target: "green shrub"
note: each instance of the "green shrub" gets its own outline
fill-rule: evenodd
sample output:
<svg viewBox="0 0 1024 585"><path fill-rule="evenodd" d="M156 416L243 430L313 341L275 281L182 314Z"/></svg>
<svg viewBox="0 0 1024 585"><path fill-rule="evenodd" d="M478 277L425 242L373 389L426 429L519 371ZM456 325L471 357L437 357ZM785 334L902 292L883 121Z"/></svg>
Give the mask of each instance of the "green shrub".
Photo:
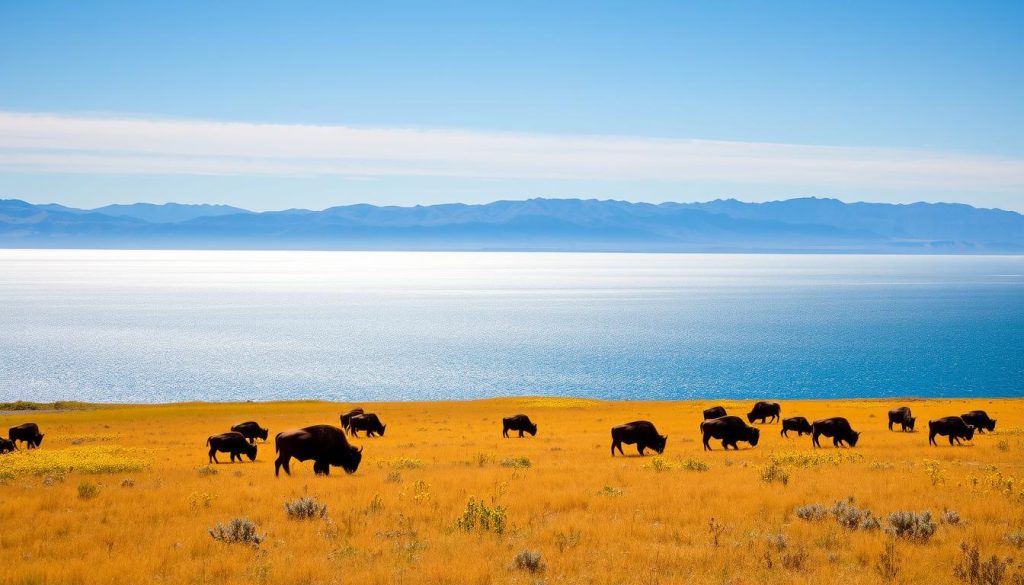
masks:
<svg viewBox="0 0 1024 585"><path fill-rule="evenodd" d="M824 519L828 512L828 511L822 504L812 504L795 508L795 513L798 518L808 521L819 521Z"/></svg>
<svg viewBox="0 0 1024 585"><path fill-rule="evenodd" d="M848 529L853 530L861 529L866 530L872 530L880 527L880 523L872 514L870 510L865 509L861 509L855 505L853 497L850 497L846 500L841 500L836 502L831 509L831 513L838 524Z"/></svg>
<svg viewBox="0 0 1024 585"><path fill-rule="evenodd" d="M456 521L457 527L468 532L473 530L492 531L498 534L504 533L506 526L506 510L500 506L489 507L471 497L468 502L463 513Z"/></svg>
<svg viewBox="0 0 1024 585"><path fill-rule="evenodd" d="M606 485L599 491L597 493L598 496L611 497L618 497L624 495L624 490L610 486Z"/></svg>
<svg viewBox="0 0 1024 585"><path fill-rule="evenodd" d="M284 506L287 516L292 519L303 520L322 518L326 517L327 513L327 507L314 498L304 496L292 501L285 501Z"/></svg>
<svg viewBox="0 0 1024 585"><path fill-rule="evenodd" d="M778 482L785 486L789 483L790 475L782 466L775 462L771 462L767 466L760 468L760 479L766 483Z"/></svg>
<svg viewBox="0 0 1024 585"><path fill-rule="evenodd" d="M246 518L234 518L226 525L219 523L208 531L212 538L219 541L231 544L245 544L257 546L265 539L265 535L259 535L257 532L257 526L250 520Z"/></svg>
<svg viewBox="0 0 1024 585"><path fill-rule="evenodd" d="M91 499L98 495L99 491L100 491L98 486L94 484L86 482L82 482L77 489L79 498L85 500Z"/></svg>
<svg viewBox="0 0 1024 585"><path fill-rule="evenodd" d="M525 457L515 457L513 458L507 458L501 461L500 465L504 467L519 468L531 468L531 463L529 459Z"/></svg>
<svg viewBox="0 0 1024 585"><path fill-rule="evenodd" d="M512 564L514 568L521 570L525 570L531 573L538 573L543 572L545 566L540 552L527 550L522 550L514 558Z"/></svg>
<svg viewBox="0 0 1024 585"><path fill-rule="evenodd" d="M699 459L693 458L684 459L681 464L682 469L689 471L705 472L710 469L708 465Z"/></svg>
<svg viewBox="0 0 1024 585"><path fill-rule="evenodd" d="M897 511L889 515L887 531L894 536L910 540L925 541L931 538L937 527L932 518L930 510L918 513L907 511Z"/></svg>

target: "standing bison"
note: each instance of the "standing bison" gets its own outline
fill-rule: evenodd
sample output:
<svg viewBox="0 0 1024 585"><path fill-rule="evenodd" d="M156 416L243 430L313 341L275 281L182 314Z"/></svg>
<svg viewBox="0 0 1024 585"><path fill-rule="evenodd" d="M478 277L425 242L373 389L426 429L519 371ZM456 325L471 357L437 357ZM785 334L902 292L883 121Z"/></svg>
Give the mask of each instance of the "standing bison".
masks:
<svg viewBox="0 0 1024 585"><path fill-rule="evenodd" d="M343 430L329 425L315 425L308 427L279 433L275 439L275 448L278 456L275 462L275 476L279 476L279 470L283 467L287 474L290 475L290 459L294 458L300 461L314 460L314 472L318 475L330 475L330 466L341 466L349 475L358 469L362 456L362 448L358 449L350 445Z"/></svg>
<svg viewBox="0 0 1024 585"><path fill-rule="evenodd" d="M386 425L382 424L377 415L372 413L356 415L349 419L349 433L354 437L358 437L358 431L365 431L368 437L380 436L383 437L385 433Z"/></svg>
<svg viewBox="0 0 1024 585"><path fill-rule="evenodd" d="M910 407L902 406L891 410L888 412L888 429L892 432L894 424L899 424L904 432L913 431L916 421L916 417L912 417Z"/></svg>
<svg viewBox="0 0 1024 585"><path fill-rule="evenodd" d="M364 414L364 408L355 408L340 416L341 427L345 430L349 430L350 422L351 418L355 416Z"/></svg>
<svg viewBox="0 0 1024 585"><path fill-rule="evenodd" d="M704 420L708 420L723 417L728 415L724 407L720 406L715 406L704 410L703 413Z"/></svg>
<svg viewBox="0 0 1024 585"><path fill-rule="evenodd" d="M231 431L240 433L254 445L257 438L264 440L265 442L268 438L268 429L260 427L259 423L252 421L237 424L231 427Z"/></svg>
<svg viewBox="0 0 1024 585"><path fill-rule="evenodd" d="M244 435L238 432L229 432L221 434L210 436L206 443L210 448L208 455L210 463L219 463L216 456L216 452L223 452L230 453L230 459L233 464L237 460L242 463L242 455L245 454L251 461L255 461L257 453L257 446L250 443Z"/></svg>
<svg viewBox="0 0 1024 585"><path fill-rule="evenodd" d="M502 433L504 438L508 438L508 431L518 432L519 439L524 437L524 432L528 432L531 436L535 436L537 432L537 425L531 421L527 415L519 414L503 418L503 429Z"/></svg>
<svg viewBox="0 0 1024 585"><path fill-rule="evenodd" d="M769 422L775 422L779 420L781 412L781 406L777 403L772 403L760 401L755 403L751 411L747 415L748 422L752 423L756 420L760 420L762 424Z"/></svg>
<svg viewBox="0 0 1024 585"><path fill-rule="evenodd" d="M784 437L788 438L788 432L792 431L797 432L799 436L812 433L812 427L808 420L804 417L792 417L783 420L780 435Z"/></svg>
<svg viewBox="0 0 1024 585"><path fill-rule="evenodd" d="M992 432L995 428L996 424L996 420L990 418L984 410L975 410L964 414L961 417L964 421L967 424L974 427L980 434L984 434L985 430Z"/></svg>
<svg viewBox="0 0 1024 585"><path fill-rule="evenodd" d="M0 454L2 454L16 450L16 447L13 441L7 440L9 439L0 438Z"/></svg>
<svg viewBox="0 0 1024 585"><path fill-rule="evenodd" d="M700 425L700 429L703 435L704 450L711 450L709 443L710 438L721 439L723 448L727 450L731 446L738 451L737 441L749 442L752 447L758 444L760 431L756 428L749 426L738 416L724 416L703 421Z"/></svg>
<svg viewBox="0 0 1024 585"><path fill-rule="evenodd" d="M838 448L844 442L850 447L855 447L859 439L860 432L853 431L847 419L842 417L834 417L815 421L812 425L812 443L814 447L820 447L819 438L822 435L833 439L834 446Z"/></svg>
<svg viewBox="0 0 1024 585"><path fill-rule="evenodd" d="M26 423L21 425L9 428L9 440L16 444L19 441L26 442L28 449L37 448L41 445L44 435L40 433L38 425L34 423Z"/></svg>
<svg viewBox="0 0 1024 585"><path fill-rule="evenodd" d="M613 427L611 433L612 438L611 453L614 457L616 447L623 456L622 444L636 444L638 452L643 457L645 449L649 448L661 455L664 451L668 436L658 434L654 425L648 421L636 421Z"/></svg>
<svg viewBox="0 0 1024 585"><path fill-rule="evenodd" d="M936 435L948 436L949 443L953 447L954 441L959 445L961 439L968 440L972 440L974 435L975 427L971 426L961 417L952 416L929 420L929 444L938 446L935 440Z"/></svg>

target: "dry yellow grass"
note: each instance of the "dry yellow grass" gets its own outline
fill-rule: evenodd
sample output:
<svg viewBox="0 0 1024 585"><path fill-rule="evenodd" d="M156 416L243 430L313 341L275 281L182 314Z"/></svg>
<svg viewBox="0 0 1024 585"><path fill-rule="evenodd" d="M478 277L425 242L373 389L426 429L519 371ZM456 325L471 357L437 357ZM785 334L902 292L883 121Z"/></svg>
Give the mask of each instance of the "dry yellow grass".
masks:
<svg viewBox="0 0 1024 585"><path fill-rule="evenodd" d="M883 520L896 510L955 510L963 519L959 526L942 525L925 544L896 539L899 583L952 583L961 541L978 546L984 555L1024 555L1006 536L1024 531L1024 480L1024 443L1024 400L784 401L783 416L847 416L863 436L855 450L811 449L809 437L781 439L778 424L763 426L760 446L735 452L703 452L697 429L705 402L605 402L584 400L525 398L464 402L366 404L388 424L386 438L354 440L366 448L362 467L351 477L334 468L331 477L314 477L311 463L293 463L293 477L273 477L273 433L318 422L334 424L348 405L308 402L261 404L192 404L63 412L24 412L0 414L0 429L31 419L47 434L41 450L0 457L0 582L25 584L158 583L254 584L259 583L623 583L886 583L875 567L890 537L883 531L850 531L829 518L812 523L796 518L794 508L817 502L827 507L849 496ZM215 474L207 472L205 438L251 418L271 429L271 441L260 446L257 462L214 466ZM1000 421L996 431L960 448L927 445L926 419L982 407ZM664 457L610 457L610 426L638 419L650 419L670 438ZM207 530L237 517L251 518L266 539L257 547L214 541ZM471 499L505 511L505 530L461 529L457 524ZM540 425L536 438L501 439L500 417L524 411ZM887 432L886 411L897 402L908 404L919 418L919 433ZM284 502L309 495L328 507L326 517L300 521L286 516ZM540 552L544 570L534 573L513 559L523 550ZM788 483L762 481L763 471L774 462L788 475ZM751 402L723 402L730 413L744 413Z"/></svg>

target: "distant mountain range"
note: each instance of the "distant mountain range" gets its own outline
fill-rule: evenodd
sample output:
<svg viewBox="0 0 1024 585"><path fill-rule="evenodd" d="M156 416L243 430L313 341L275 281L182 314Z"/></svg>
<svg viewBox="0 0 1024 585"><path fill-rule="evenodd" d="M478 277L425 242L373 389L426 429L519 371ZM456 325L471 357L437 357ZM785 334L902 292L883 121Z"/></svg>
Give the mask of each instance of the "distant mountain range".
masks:
<svg viewBox="0 0 1024 585"><path fill-rule="evenodd" d="M746 203L730 199L698 203L647 204L610 200L542 199L497 202L480 205L453 204L407 207L348 205L317 211L295 209L260 213L223 205L146 204L114 205L88 210L53 204L37 205L14 199L0 200L0 248L112 248L231 249L611 251L688 252L751 252L1024 254L1024 215L1014 212L943 203L888 204L846 203L833 199L801 198L764 203Z"/></svg>

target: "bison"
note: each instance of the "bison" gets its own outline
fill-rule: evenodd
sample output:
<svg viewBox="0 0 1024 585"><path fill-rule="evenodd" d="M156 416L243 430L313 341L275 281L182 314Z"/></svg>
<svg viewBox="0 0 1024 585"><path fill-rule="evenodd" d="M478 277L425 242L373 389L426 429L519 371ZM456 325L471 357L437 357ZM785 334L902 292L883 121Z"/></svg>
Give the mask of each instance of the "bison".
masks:
<svg viewBox="0 0 1024 585"><path fill-rule="evenodd" d="M0 454L2 454L13 451L17 449L13 441L7 440L9 439L0 438Z"/></svg>
<svg viewBox="0 0 1024 585"><path fill-rule="evenodd" d="M703 413L704 420L708 420L723 417L728 415L724 407L720 406L715 406L704 410Z"/></svg>
<svg viewBox="0 0 1024 585"><path fill-rule="evenodd" d="M969 440L973 439L975 428L967 423L962 417L954 416L950 416L929 421L929 444L938 446L935 440L936 435L948 436L950 445L960 444L960 439Z"/></svg>
<svg viewBox="0 0 1024 585"><path fill-rule="evenodd" d="M780 432L781 436L788 438L788 432L791 431L797 432L799 436L812 433L812 427L808 420L804 417L793 417L782 420L782 428Z"/></svg>
<svg viewBox="0 0 1024 585"><path fill-rule="evenodd" d="M902 406L891 410L888 412L888 429L892 432L894 424L899 424L904 432L908 431L913 431L916 421L916 417L912 417L910 407Z"/></svg>
<svg viewBox="0 0 1024 585"><path fill-rule="evenodd" d="M996 420L990 418L985 411L979 410L975 410L964 414L961 417L967 424L974 427L980 434L984 434L985 430L990 431L994 431L996 424Z"/></svg>
<svg viewBox="0 0 1024 585"><path fill-rule="evenodd" d="M508 438L508 431L518 431L519 438L524 438L524 432L528 432L531 436L535 436L537 432L537 425L531 421L527 415L522 414L518 414L513 416L503 418L503 437Z"/></svg>
<svg viewBox="0 0 1024 585"><path fill-rule="evenodd" d="M258 438L264 441L268 440L268 429L260 427L259 423L252 421L237 424L231 427L231 431L240 433L248 439L250 443L255 444L255 440Z"/></svg>
<svg viewBox="0 0 1024 585"><path fill-rule="evenodd" d="M343 429L348 430L349 428L349 421L355 416L364 414L364 408L355 408L340 416L341 425Z"/></svg>
<svg viewBox="0 0 1024 585"><path fill-rule="evenodd" d="M762 424L779 420L781 412L781 406L777 403L772 403L760 401L755 403L751 411L747 415L748 422L752 423L756 420L760 420Z"/></svg>
<svg viewBox="0 0 1024 585"><path fill-rule="evenodd" d="M844 442L850 447L855 447L859 439L860 432L853 431L847 419L842 417L834 417L815 421L812 425L812 443L814 447L820 447L819 438L822 435L833 439L833 443L835 447L839 447Z"/></svg>
<svg viewBox="0 0 1024 585"><path fill-rule="evenodd" d="M664 451L668 436L658 434L654 424L648 421L635 421L630 423L612 427L611 432L612 440L611 453L614 457L616 447L623 456L622 443L629 444L636 444L639 454L643 457L645 449L649 448L661 455Z"/></svg>
<svg viewBox="0 0 1024 585"><path fill-rule="evenodd" d="M229 432L221 434L210 436L206 443L210 448L208 455L210 463L219 463L216 456L217 451L230 453L230 459L233 464L237 460L242 463L242 455L245 454L251 461L255 461L257 453L257 446L250 443L242 433L236 432Z"/></svg>
<svg viewBox="0 0 1024 585"><path fill-rule="evenodd" d="M760 431L756 428L749 426L738 416L724 416L717 418L703 421L700 425L700 429L703 435L704 450L711 450L709 443L710 438L721 439L723 448L727 451L730 445L738 451L737 441L747 441L752 447L758 444Z"/></svg>
<svg viewBox="0 0 1024 585"><path fill-rule="evenodd" d="M275 448L278 456L275 462L275 476L279 476L279 470L283 467L287 474L290 475L290 461L293 457L300 461L314 460L314 472L318 475L330 475L330 466L341 466L347 473L352 474L358 469L362 456L362 448L358 449L350 445L343 430L329 425L315 425L299 429L287 431L277 434L275 438Z"/></svg>
<svg viewBox="0 0 1024 585"><path fill-rule="evenodd" d="M40 433L38 425L34 423L26 423L21 425L9 428L9 440L15 443L21 441L26 442L28 449L37 448L41 445L44 435Z"/></svg>
<svg viewBox="0 0 1024 585"><path fill-rule="evenodd" d="M385 433L386 425L382 424L377 415L372 413L354 415L349 421L349 426L348 430L353 437L358 437L358 431L365 431L368 437L379 436L383 437Z"/></svg>

